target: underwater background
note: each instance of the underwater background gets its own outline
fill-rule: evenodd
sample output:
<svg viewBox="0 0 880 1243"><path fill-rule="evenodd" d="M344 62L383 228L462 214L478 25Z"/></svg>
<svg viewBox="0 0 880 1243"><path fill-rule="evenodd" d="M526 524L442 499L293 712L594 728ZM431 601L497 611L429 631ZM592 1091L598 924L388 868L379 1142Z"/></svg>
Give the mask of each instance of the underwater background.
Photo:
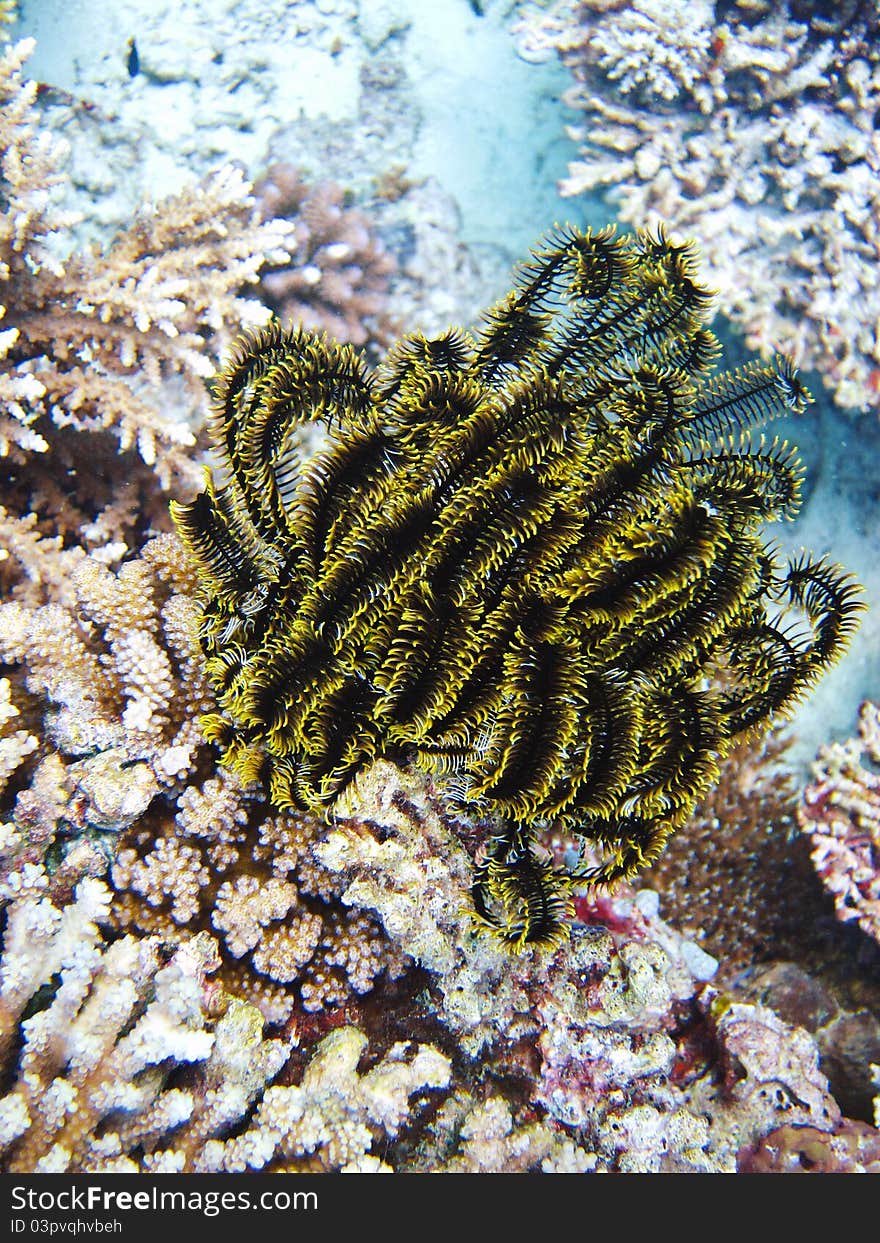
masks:
<svg viewBox="0 0 880 1243"><path fill-rule="evenodd" d="M0 892L5 930L0 986L0 1148L5 1171L449 1170L454 1171L878 1171L880 1028L880 682L877 453L880 448L880 5L870 1L486 0L205 0L189 3L26 0L2 5L0 206L0 585ZM800 513L765 531L781 555L827 557L858 579L866 608L846 650L779 730L738 743L654 867L612 889L575 892L568 940L512 954L473 927L472 867L492 841L491 815L469 815L423 772L380 760L360 776L330 819L267 802L260 774L223 767L203 727L218 694L199 651L200 584L173 531L168 502L192 500L212 460L209 384L240 335L279 317L355 347L373 368L400 335L470 327L511 288L511 272L555 226L598 229L612 222L696 241L726 369L787 355L815 400L767 429L797 445L805 468ZM589 848L549 822L539 847L559 867Z"/></svg>

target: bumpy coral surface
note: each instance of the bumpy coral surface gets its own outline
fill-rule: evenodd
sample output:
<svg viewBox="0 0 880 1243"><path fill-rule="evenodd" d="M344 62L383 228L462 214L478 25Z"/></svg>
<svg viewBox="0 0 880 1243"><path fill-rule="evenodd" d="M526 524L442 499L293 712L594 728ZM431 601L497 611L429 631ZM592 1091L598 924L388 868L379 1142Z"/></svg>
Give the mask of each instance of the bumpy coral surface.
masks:
<svg viewBox="0 0 880 1243"><path fill-rule="evenodd" d="M203 737L198 718L216 708L196 639L198 612L193 578L180 543L169 533L151 541L116 573L82 551L70 570L69 603L30 604L24 599L0 604L0 656L12 673L0 681L0 779L10 782L10 819L0 822L0 900L23 892L64 901L82 876L104 876L111 862L116 891L112 919L116 927L175 939L207 930L220 938L222 980L243 993L274 1021L285 1021L297 1001L309 1012L340 1004L370 991L378 978L402 974L409 960L391 947L372 918L340 908L337 883L310 857L309 846L324 827L314 816L271 812L257 790L216 765L214 750ZM50 583L57 553L37 547L29 564L32 573L44 565Z"/></svg>
<svg viewBox="0 0 880 1243"><path fill-rule="evenodd" d="M580 149L559 189L565 195L589 194L608 185L623 219L644 224L660 219L698 239L705 252L707 276L721 293L724 311L744 324L749 345L766 353L780 348L798 364L819 369L841 404L859 409L876 407L880 390L880 343L877 336L880 181L880 153L874 121L880 97L880 8L875 2L827 5L745 0L558 0L548 6L522 5L516 32L522 52L529 58L558 54L575 78L564 100L581 118L569 131Z"/></svg>
<svg viewBox="0 0 880 1243"><path fill-rule="evenodd" d="M800 826L809 837L813 862L825 886L833 896L839 919L857 921L868 934L880 943L880 778L876 769L880 761L880 707L867 701L861 708L858 736L845 743L833 743L822 749L814 767L814 779L805 791L799 809Z"/></svg>
<svg viewBox="0 0 880 1243"><path fill-rule="evenodd" d="M468 919L470 862L458 839L459 830L419 774L406 774L381 761L360 777L345 801L350 817L314 849L325 864L347 880L343 901L378 914L389 936L419 960L431 978L430 1009L475 1066L490 1066L511 1085L512 1109L488 1093L479 1107L459 1097L448 1102L411 1160L416 1168L488 1169L515 1168L703 1171L736 1170L739 1156L781 1125L812 1126L829 1140L842 1129L840 1114L818 1065L818 1049L806 1031L787 1025L767 1008L740 1002L711 985L717 964L659 918L656 895L619 885L612 897L582 896L570 941L552 951L530 947L515 958L481 934ZM461 1139L457 1153L449 1129Z"/></svg>
<svg viewBox="0 0 880 1243"><path fill-rule="evenodd" d="M317 1046L298 1084L271 1085L293 1051L290 1039L263 1038L263 1017L254 1006L225 994L210 977L219 964L216 946L205 933L176 948L157 937L105 940L99 926L107 921L111 894L99 880L85 880L68 906L59 910L48 899L18 898L8 909L0 981L0 1065L9 1089L0 1099L0 1167L8 1172L213 1172L252 1169L294 1170L391 1169L369 1153L375 1144L381 1151L410 1117L410 1097L449 1083L449 1061L434 1048L401 1041L362 1075L357 1067L368 1041L355 1028L338 1029ZM55 978L52 1000L34 1002L35 995ZM172 1082L175 1068L190 1067L184 1087ZM18 1053L17 1024L21 1022L22 1046Z"/></svg>
<svg viewBox="0 0 880 1243"><path fill-rule="evenodd" d="M365 213L346 203L344 188L329 181L310 187L293 166L275 163L254 190L261 213L268 220L283 218L292 221L296 235L289 262L263 274L258 293L283 322L301 323L307 329L324 330L338 340L361 346L371 339L387 343L388 282L396 264L375 236Z"/></svg>
<svg viewBox="0 0 880 1243"><path fill-rule="evenodd" d="M569 229L546 241L474 338L454 329L433 340L405 337L373 375L354 351L292 327L246 337L217 384L214 432L227 474L174 516L205 587L201 639L221 709L204 727L223 746L223 762L248 780L262 778L280 807L327 808L374 757L412 753L421 766L445 777L451 799L497 819L491 845L475 872L475 902L484 922L513 947L557 938L571 909L570 880L535 854L533 829L554 820L608 848L604 863L574 872L579 879L614 880L652 860L713 780L729 747L790 708L843 649L859 609L854 586L835 566L805 556L783 566L761 538L761 520L791 515L798 506L800 467L790 446L750 435L754 423L804 405L808 397L786 360L713 374L717 344L704 325L709 297L696 280L692 248L672 244L662 232L618 237ZM299 450L299 429L315 422L326 429L327 445L310 459Z"/></svg>
<svg viewBox="0 0 880 1243"><path fill-rule="evenodd" d="M195 771L200 747L206 749L197 718L214 703L193 635L196 613L191 572L181 559L178 542L168 534L147 543L141 557L131 559L116 573L95 556L71 558L65 599L35 604L25 599L11 599L0 605L0 657L8 665L16 665L30 695L47 699L53 708L46 733L60 753L84 755L103 752L105 767L108 753L115 747L118 763L128 766L128 784L136 785L140 766L149 769L153 789L171 785ZM135 816L111 818L113 829L123 828ZM32 569L44 560L42 548L29 564Z"/></svg>

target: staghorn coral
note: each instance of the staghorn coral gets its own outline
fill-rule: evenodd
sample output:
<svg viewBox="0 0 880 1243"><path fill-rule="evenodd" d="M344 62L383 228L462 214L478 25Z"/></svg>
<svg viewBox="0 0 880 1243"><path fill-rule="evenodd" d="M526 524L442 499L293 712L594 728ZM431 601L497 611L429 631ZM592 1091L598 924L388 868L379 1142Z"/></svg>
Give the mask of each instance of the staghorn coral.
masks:
<svg viewBox="0 0 880 1243"><path fill-rule="evenodd" d="M260 279L259 295L282 321L302 324L306 329L323 330L336 339L359 346L369 342L388 345L390 333L387 310L389 276L395 271L395 262L373 235L365 214L347 203L343 189L330 181L310 187L291 164L275 163L255 187L255 196L261 216L267 220L282 218L292 222L296 235L289 262L266 272Z"/></svg>
<svg viewBox="0 0 880 1243"><path fill-rule="evenodd" d="M0 1103L4 1166L13 1173L135 1168L125 1153L187 1120L194 1103L187 1092L163 1091L165 1076L160 1066L171 1058L180 1063L203 1061L210 1053L214 1038L204 1031L206 974L213 967L211 942L194 943L163 964L159 942L125 938L106 948L97 925L107 919L110 893L99 880L86 880L78 887L76 901L59 911L47 899L19 898L8 911L0 989L0 1044L7 1076L18 1023L26 1005L56 974L59 980L51 1000L22 1021L23 1044L14 1085Z"/></svg>
<svg viewBox="0 0 880 1243"><path fill-rule="evenodd" d="M215 943L204 933L176 947L155 937L104 940L98 926L107 920L111 894L99 880L85 880L63 911L44 899L20 897L8 909L0 979L0 1065L9 1088L0 1099L0 1166L7 1172L192 1172L255 1168L281 1170L379 1166L373 1147L382 1152L410 1115L410 1097L448 1084L450 1062L432 1046L397 1045L362 1075L356 1071L367 1039L351 1027L334 1032L316 1047L298 1084L270 1086L293 1051L290 1040L263 1037L263 1017L253 1006L228 996L209 978L219 964ZM51 994L39 1001L39 990L55 978ZM191 1069L184 1082L172 1072L184 1065Z"/></svg>
<svg viewBox="0 0 880 1243"><path fill-rule="evenodd" d="M534 829L553 820L608 849L602 864L573 870L576 880L611 881L650 863L713 782L730 747L788 711L844 648L860 606L854 584L826 560L779 563L760 535L761 520L797 511L801 470L790 446L750 435L755 422L803 407L808 396L785 360L709 375L718 345L704 325L708 293L696 282L693 251L658 234L565 231L552 237L519 272L513 292L487 313L481 332L405 337L373 375L352 350L295 328L247 336L218 380L213 427L225 474L190 504L174 507L175 523L203 582L202 644L220 708L203 726L222 747L223 763L248 780L263 779L275 805L324 812L373 758L406 754L442 777L453 802L496 818L492 839L476 868L473 897L484 924L513 948L562 936L571 907L571 878L534 854ZM326 445L309 460L299 450L299 430L314 423L326 428Z"/></svg>
<svg viewBox="0 0 880 1243"><path fill-rule="evenodd" d="M619 886L613 898L581 898L571 940L552 951L530 946L514 959L461 918L469 903L469 858L459 842L460 826L450 822L422 776L379 762L362 775L345 799L350 816L314 848L323 863L347 880L343 901L378 913L389 936L420 962L430 977L430 1009L474 1066L488 1067L510 1087L509 1109L487 1096L484 1104L457 1098L446 1105L413 1161L425 1168L538 1168L552 1148L563 1169L734 1171L738 1155L783 1124L808 1125L830 1135L840 1126L840 1112L818 1067L818 1049L806 1032L788 1026L766 1008L740 1002L708 985L715 964L658 918L652 896Z"/></svg>
<svg viewBox="0 0 880 1243"><path fill-rule="evenodd" d="M144 510L157 510L147 480L153 471L163 486L195 480L190 450L204 413L204 378L211 373L232 324L265 322L268 312L259 302L239 296L242 286L253 284L263 263L287 261L293 229L284 221L259 221L249 187L238 170L229 166L158 204L145 204L130 225L104 250L73 251L70 235L75 218L54 205L64 185L65 143L42 126L34 104L38 84L24 81L21 73L34 41L24 40L0 55L0 187L3 193L0 214L0 361L0 455L3 459L4 503L23 517L35 512L48 524L44 534L67 536L89 522L107 525L114 496L102 479L118 477L118 454L131 451L134 466L128 479ZM112 541L132 525L130 517L109 532Z"/></svg>
<svg viewBox="0 0 880 1243"><path fill-rule="evenodd" d="M845 921L856 920L868 935L880 943L880 780L876 771L880 758L880 707L865 701L860 710L858 736L843 743L832 743L822 749L813 768L813 780L806 788L798 808L799 825L809 839L811 856L818 875L833 898L838 917Z"/></svg>
<svg viewBox="0 0 880 1243"><path fill-rule="evenodd" d="M0 505L0 583L4 600L15 598L33 607L51 600L68 608L74 604L76 597L71 581L73 569L86 553L80 544L65 547L64 534L43 535L40 530L38 517L34 512L19 517ZM102 527L93 550L98 559L110 561L125 551L125 545L113 542L107 529ZM108 514L114 531L120 531L130 524L130 515L126 514L118 521Z"/></svg>
<svg viewBox="0 0 880 1243"><path fill-rule="evenodd" d="M880 253L880 153L874 119L880 100L880 9L875 1L839 6L694 0L646 0L609 4L604 0L564 0L545 9L524 5L515 30L526 57L558 54L576 79L563 99L584 118L568 131L581 150L560 187L562 195L581 195L609 185L623 219L645 225L660 219L701 242L707 278L719 289L725 313L743 324L748 344L766 354L781 349L797 364L819 369L840 404L862 410L877 406L880 389L880 346L875 329L880 309L876 272Z"/></svg>

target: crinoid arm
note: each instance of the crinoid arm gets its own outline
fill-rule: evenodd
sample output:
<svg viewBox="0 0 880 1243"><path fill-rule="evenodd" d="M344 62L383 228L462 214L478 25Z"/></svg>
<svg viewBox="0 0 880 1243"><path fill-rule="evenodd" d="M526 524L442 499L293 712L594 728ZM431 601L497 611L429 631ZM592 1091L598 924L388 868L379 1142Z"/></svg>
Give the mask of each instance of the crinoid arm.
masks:
<svg viewBox="0 0 880 1243"><path fill-rule="evenodd" d="M570 922L574 913L573 878L536 854L526 835L520 836L513 827L507 834L491 843L490 853L476 866L472 888L474 908L473 923L507 949L517 952L530 945L540 949L552 949L567 937Z"/></svg>
<svg viewBox="0 0 880 1243"><path fill-rule="evenodd" d="M283 806L329 811L374 758L408 759L431 773L452 804L502 825L475 867L475 920L511 949L556 943L571 919L573 885L627 877L652 862L712 783L733 742L787 714L846 647L861 607L857 587L837 566L807 556L785 564L763 537L762 523L796 514L803 471L792 446L757 429L777 416L804 410L810 396L784 358L720 372L718 343L707 326L712 297L699 281L696 248L659 232L566 229L554 230L516 272L512 291L487 311L477 331L405 336L373 373L353 350L301 329L276 326L242 338L217 382L212 426L219 471L193 503L173 508L177 529L200 574L205 596L200 635L220 708L207 725L229 763ZM596 873L565 876L542 853L540 836L553 827L600 844L607 858ZM304 428L320 432L318 445L303 445Z"/></svg>

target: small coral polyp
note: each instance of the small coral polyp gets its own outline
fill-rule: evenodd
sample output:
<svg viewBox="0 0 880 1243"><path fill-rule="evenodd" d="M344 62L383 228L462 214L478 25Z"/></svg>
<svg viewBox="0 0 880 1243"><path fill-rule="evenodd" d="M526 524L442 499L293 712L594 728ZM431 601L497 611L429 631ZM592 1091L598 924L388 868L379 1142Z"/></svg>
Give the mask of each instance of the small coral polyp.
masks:
<svg viewBox="0 0 880 1243"><path fill-rule="evenodd" d="M201 573L205 596L201 640L221 710L204 722L227 764L248 779L261 777L277 805L327 812L376 758L409 759L441 780L450 802L496 825L474 876L474 918L512 948L554 943L566 933L575 886L627 878L652 861L714 780L732 744L786 714L844 648L860 607L854 582L825 560L779 561L761 535L763 521L792 516L798 509L801 467L789 444L754 434L756 424L806 406L810 397L785 359L717 372L718 343L706 326L710 296L697 280L694 246L674 244L662 233L564 230L545 239L474 336L453 328L436 339L406 335L373 373L353 350L298 328L273 327L243 338L217 384L213 428L224 471L191 503L173 508L178 530ZM563 872L539 857L536 835L553 824L600 845L602 864ZM324 425L324 447L306 454L299 429L312 422Z"/></svg>

